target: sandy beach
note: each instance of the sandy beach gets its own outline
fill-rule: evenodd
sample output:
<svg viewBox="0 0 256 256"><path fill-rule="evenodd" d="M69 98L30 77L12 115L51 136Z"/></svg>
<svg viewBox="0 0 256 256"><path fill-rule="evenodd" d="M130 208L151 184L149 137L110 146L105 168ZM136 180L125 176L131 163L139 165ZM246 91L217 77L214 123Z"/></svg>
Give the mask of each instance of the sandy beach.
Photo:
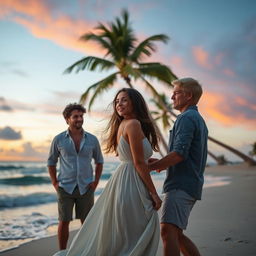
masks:
<svg viewBox="0 0 256 256"><path fill-rule="evenodd" d="M217 176L225 176L230 177L231 184L217 187L204 188L202 201L199 201L195 206L192 212L189 225L186 234L197 244L202 255L206 256L227 255L239 256L243 255L248 256L256 256L256 233L255 229L256 225L256 191L255 187L256 181L256 167L250 167L244 163L239 165L217 166L206 168L206 174ZM30 242L19 247L0 253L1 256L21 256L28 255L46 256L51 255L58 250L57 245L57 237L54 236ZM162 255L162 244L160 240L157 256ZM72 231L70 241L76 231Z"/></svg>

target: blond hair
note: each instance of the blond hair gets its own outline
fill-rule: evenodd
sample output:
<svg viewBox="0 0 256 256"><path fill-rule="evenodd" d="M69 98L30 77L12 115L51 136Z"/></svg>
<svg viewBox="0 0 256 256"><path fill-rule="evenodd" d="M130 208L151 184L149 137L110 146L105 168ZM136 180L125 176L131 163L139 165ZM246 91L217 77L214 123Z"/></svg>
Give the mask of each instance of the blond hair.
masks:
<svg viewBox="0 0 256 256"><path fill-rule="evenodd" d="M192 100L195 105L198 103L201 96L203 92L202 87L197 80L196 80L192 78L183 78L179 79L172 81L172 85L177 86L178 86L184 90L184 91L192 94Z"/></svg>

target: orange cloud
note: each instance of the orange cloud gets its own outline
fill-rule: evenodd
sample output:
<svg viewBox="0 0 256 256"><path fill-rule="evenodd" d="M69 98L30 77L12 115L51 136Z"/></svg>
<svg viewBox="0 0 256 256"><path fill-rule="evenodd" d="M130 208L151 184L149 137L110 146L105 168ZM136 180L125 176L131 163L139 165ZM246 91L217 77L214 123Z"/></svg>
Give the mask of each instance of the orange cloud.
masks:
<svg viewBox="0 0 256 256"><path fill-rule="evenodd" d="M209 56L208 52L207 52L200 46L194 46L192 49L192 53L198 65L201 65L199 66L209 69L213 68L212 67L212 66L209 61Z"/></svg>
<svg viewBox="0 0 256 256"><path fill-rule="evenodd" d="M242 113L233 111L232 107L229 108L227 104L227 95L213 92L205 91L200 103L200 109L203 113L204 116L208 119L212 119L228 127L241 126L239 125L245 126L250 129L255 129L256 125L256 119L247 117ZM249 109L256 110L256 105L250 106L242 97L237 97L233 103L239 107L245 107Z"/></svg>
<svg viewBox="0 0 256 256"><path fill-rule="evenodd" d="M51 7L47 5L44 1L34 0L22 0L24 1L16 0L3 0L0 4L0 18L8 17L15 22L25 27L36 37L41 38L48 39L66 48L82 52L88 52L96 54L99 54L101 51L98 46L94 44L89 42L85 43L78 40L81 35L88 32L93 31L93 27L96 25L87 21L81 20L76 20L71 18L64 15L59 15L55 17L52 13Z"/></svg>
<svg viewBox="0 0 256 256"><path fill-rule="evenodd" d="M1 154L0 155L0 161L44 161L46 158L48 154L49 148L49 143L42 143L37 145L33 144L30 142L25 142L23 141L18 143L16 142L9 142L1 145L3 146L0 149Z"/></svg>

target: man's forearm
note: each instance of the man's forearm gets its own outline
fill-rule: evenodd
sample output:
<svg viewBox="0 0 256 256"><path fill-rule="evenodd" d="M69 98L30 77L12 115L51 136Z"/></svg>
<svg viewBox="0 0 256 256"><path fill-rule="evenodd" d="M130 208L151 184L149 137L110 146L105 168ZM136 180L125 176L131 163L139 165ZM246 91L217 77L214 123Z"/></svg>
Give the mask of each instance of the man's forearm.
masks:
<svg viewBox="0 0 256 256"><path fill-rule="evenodd" d="M163 170L180 162L183 161L183 157L177 153L175 152L170 152L170 153L166 155L166 156L159 160L151 163L148 165L150 170Z"/></svg>
<svg viewBox="0 0 256 256"><path fill-rule="evenodd" d="M54 186L58 183L57 178L56 172L57 174L56 166L48 166L48 170L51 180L51 181Z"/></svg>
<svg viewBox="0 0 256 256"><path fill-rule="evenodd" d="M103 164L96 164L95 169L95 181L98 182L99 182L102 172L103 168Z"/></svg>

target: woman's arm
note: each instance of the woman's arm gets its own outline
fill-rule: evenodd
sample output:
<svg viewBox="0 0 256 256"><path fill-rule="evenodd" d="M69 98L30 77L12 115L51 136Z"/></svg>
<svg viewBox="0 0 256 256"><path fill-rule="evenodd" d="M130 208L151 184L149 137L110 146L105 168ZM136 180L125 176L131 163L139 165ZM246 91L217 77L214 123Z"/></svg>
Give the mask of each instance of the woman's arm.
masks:
<svg viewBox="0 0 256 256"><path fill-rule="evenodd" d="M144 157L143 142L144 135L139 121L135 119L134 119L127 121L124 132L125 138L126 136L130 145L132 156L135 167L135 168L151 195L152 199L154 203L154 208L158 210L161 206L161 202L162 202L157 193L149 172L148 167L148 166L145 161Z"/></svg>

